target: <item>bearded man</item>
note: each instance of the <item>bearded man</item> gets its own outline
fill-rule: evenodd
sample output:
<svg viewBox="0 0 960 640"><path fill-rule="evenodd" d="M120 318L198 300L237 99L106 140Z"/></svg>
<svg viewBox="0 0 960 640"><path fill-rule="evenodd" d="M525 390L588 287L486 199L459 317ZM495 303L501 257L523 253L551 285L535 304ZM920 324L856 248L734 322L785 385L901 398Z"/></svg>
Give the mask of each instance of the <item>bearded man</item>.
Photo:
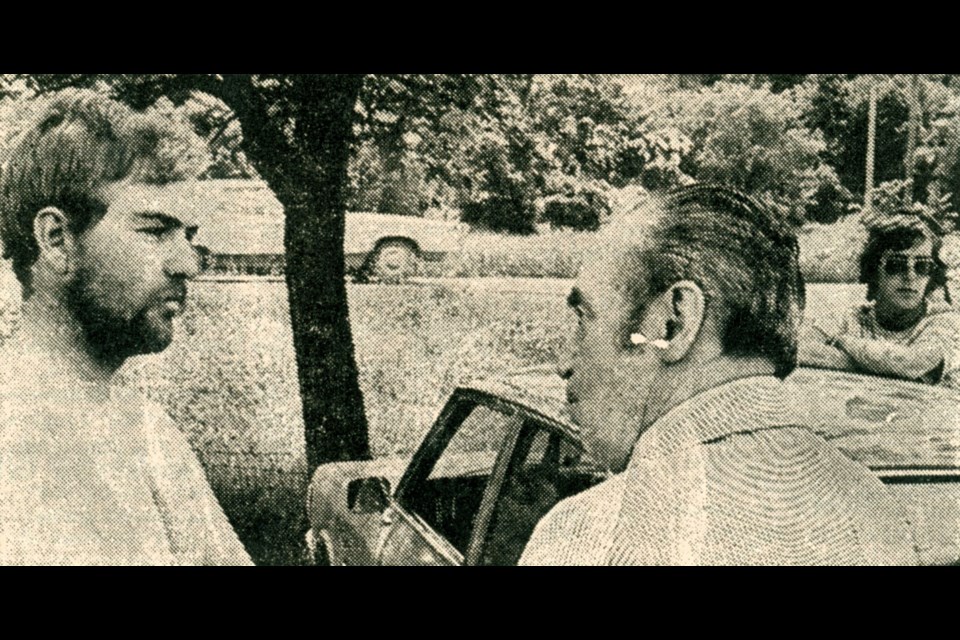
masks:
<svg viewBox="0 0 960 640"><path fill-rule="evenodd" d="M188 281L199 273L199 256L191 241L198 228L190 203L190 176L168 157L173 135L168 126L91 91L71 90L58 94L13 150L0 177L0 219L4 251L24 291L20 330L2 346L3 371L0 375L0 562L6 564L250 564L250 560L214 496L196 456L167 413L138 394L113 384L114 374L129 357L163 351L173 340L175 319L185 308Z"/></svg>

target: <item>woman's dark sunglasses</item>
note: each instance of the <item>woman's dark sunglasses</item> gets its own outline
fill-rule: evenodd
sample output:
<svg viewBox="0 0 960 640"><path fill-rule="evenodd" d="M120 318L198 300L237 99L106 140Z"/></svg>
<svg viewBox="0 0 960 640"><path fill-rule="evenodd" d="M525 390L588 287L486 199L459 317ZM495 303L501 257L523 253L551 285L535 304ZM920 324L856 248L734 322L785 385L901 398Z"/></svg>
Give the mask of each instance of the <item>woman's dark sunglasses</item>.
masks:
<svg viewBox="0 0 960 640"><path fill-rule="evenodd" d="M928 257L918 257L914 258L904 255L890 255L883 258L881 262L881 266L887 276L896 276L907 273L911 267L911 261L913 266L913 272L919 277L927 277L931 276L935 268L935 264L934 260Z"/></svg>

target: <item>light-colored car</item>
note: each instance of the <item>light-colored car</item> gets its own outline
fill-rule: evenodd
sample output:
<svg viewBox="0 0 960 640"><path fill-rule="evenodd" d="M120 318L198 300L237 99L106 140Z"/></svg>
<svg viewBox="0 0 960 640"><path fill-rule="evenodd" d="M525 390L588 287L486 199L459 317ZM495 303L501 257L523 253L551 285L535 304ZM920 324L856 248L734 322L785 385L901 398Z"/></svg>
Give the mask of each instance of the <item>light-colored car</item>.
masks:
<svg viewBox="0 0 960 640"><path fill-rule="evenodd" d="M307 537L319 564L376 565L515 565L537 521L560 500L602 481L604 476L583 452L576 427L568 420L559 378L529 373L524 376L467 385L454 392L413 457L320 465L314 475L307 495L311 530ZM907 382L819 370L800 370L788 381L798 420L836 444L845 454L869 467L903 503L912 522L922 564L951 564L960 562L960 426L955 418L960 405L959 393Z"/></svg>
<svg viewBox="0 0 960 640"><path fill-rule="evenodd" d="M347 212L346 217L344 252L346 272L364 280L398 283L418 274L424 261L437 261L460 250L467 226L461 223L404 216ZM197 241L211 257L215 271L218 264L226 270L244 273L261 273L277 271L275 264L281 264L285 253L283 244L284 224L282 217L223 215L204 219Z"/></svg>
<svg viewBox="0 0 960 640"><path fill-rule="evenodd" d="M259 180L214 180L200 182L192 203L202 202L200 231L194 241L208 253L213 272L268 275L279 275L283 270L284 244L284 209L267 185ZM343 245L347 272L362 278L388 282L398 282L417 274L423 262L440 260L448 254L459 251L468 226L455 221L375 213L347 212Z"/></svg>
<svg viewBox="0 0 960 640"><path fill-rule="evenodd" d="M347 270L385 282L398 282L417 274L423 261L438 261L448 254L459 251L468 226L455 222L426 219L415 217L356 212L349 212L346 217L344 251Z"/></svg>

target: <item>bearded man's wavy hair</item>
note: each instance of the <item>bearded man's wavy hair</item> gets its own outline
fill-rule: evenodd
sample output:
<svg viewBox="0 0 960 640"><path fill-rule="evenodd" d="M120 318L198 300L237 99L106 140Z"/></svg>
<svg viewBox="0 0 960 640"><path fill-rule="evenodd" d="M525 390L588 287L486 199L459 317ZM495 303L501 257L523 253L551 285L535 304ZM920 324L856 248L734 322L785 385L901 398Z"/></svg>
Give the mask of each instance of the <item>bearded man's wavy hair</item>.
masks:
<svg viewBox="0 0 960 640"><path fill-rule="evenodd" d="M67 218L72 232L81 233L102 218L108 209L100 190L108 183L127 179L146 184L163 184L188 177L172 155L163 149L174 137L174 132L162 118L139 113L108 97L91 90L67 89L53 95L39 117L25 132L14 147L0 173L0 237L3 241L3 257L11 260L13 270L21 284L25 298L31 294L31 268L38 256L39 249L33 234L33 222L37 213L45 207L57 207Z"/></svg>

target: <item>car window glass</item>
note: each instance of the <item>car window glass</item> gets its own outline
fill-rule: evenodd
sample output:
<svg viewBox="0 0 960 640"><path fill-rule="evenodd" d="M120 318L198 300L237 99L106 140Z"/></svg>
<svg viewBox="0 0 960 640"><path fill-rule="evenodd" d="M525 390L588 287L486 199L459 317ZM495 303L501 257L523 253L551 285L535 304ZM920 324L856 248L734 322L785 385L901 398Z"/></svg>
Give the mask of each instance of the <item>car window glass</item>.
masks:
<svg viewBox="0 0 960 640"><path fill-rule="evenodd" d="M580 454L580 449L569 438L558 432L532 421L528 421L521 432L514 449L504 482L496 502L480 560L481 565L512 565L516 564L538 521L559 501L580 492L602 480L602 473Z"/></svg>
<svg viewBox="0 0 960 640"><path fill-rule="evenodd" d="M462 553L466 551L479 507L498 453L503 445L514 419L510 413L498 411L483 405L477 405L460 425L437 459L427 478L405 494L402 504Z"/></svg>
<svg viewBox="0 0 960 640"><path fill-rule="evenodd" d="M430 474L430 480L449 475L452 469L459 475L474 473L488 474L502 445L511 421L512 415L495 410L483 405L477 405L463 421L439 457Z"/></svg>

